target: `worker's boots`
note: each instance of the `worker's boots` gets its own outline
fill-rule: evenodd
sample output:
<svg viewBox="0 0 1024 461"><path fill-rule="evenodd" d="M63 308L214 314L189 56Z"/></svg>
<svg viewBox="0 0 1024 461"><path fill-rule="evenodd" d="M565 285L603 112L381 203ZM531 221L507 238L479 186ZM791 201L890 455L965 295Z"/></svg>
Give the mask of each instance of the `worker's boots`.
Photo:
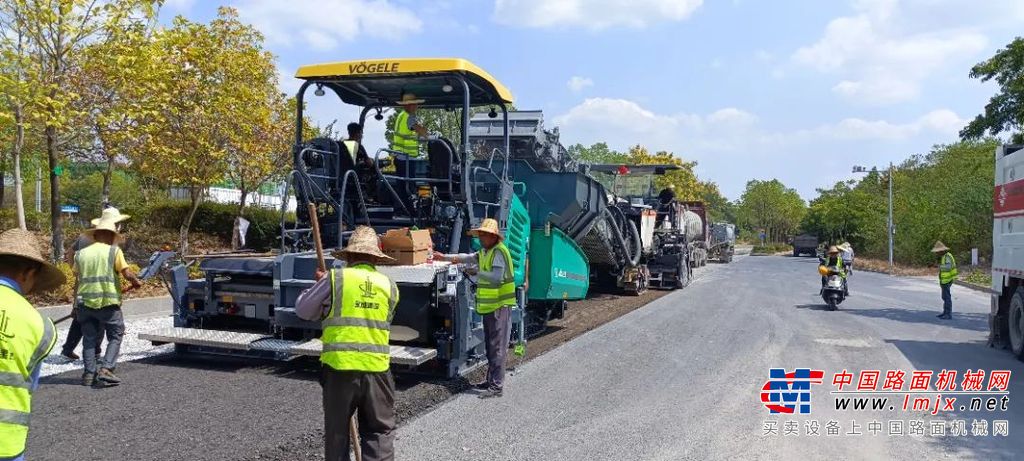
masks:
<svg viewBox="0 0 1024 461"><path fill-rule="evenodd" d="M85 386L93 386L96 380L95 379L95 375L96 374L87 372L83 374L82 379L82 385Z"/></svg>
<svg viewBox="0 0 1024 461"><path fill-rule="evenodd" d="M121 383L121 379L115 375L113 373L110 369L105 368L101 368L99 372L96 377L96 380L102 382L104 385L111 386L117 385Z"/></svg>

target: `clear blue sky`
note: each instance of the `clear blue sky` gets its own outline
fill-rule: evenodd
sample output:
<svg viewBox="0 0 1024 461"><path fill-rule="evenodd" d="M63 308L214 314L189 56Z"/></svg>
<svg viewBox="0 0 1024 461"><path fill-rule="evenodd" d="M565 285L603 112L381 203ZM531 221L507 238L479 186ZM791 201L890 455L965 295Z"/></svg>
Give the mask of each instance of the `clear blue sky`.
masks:
<svg viewBox="0 0 1024 461"><path fill-rule="evenodd" d="M366 58L449 56L469 58L510 87L521 109L544 109L548 125L560 125L565 144L606 141L617 150L640 144L698 162L698 174L717 183L728 198L737 199L748 180L777 178L810 200L817 189L851 177L851 165L880 166L926 151L934 144L953 142L964 123L979 112L996 87L967 78L969 68L1011 41L1024 21L1024 0L861 0L839 1L787 0L461 0L439 1L383 0L234 0L227 3L266 35L268 48L278 56L282 85L289 93L298 86L291 76L301 64ZM217 1L168 0L162 14L165 21L177 13L202 22L215 15ZM311 111L319 122L348 121L353 111L328 101L313 101ZM366 142L382 137L383 127L369 127Z"/></svg>

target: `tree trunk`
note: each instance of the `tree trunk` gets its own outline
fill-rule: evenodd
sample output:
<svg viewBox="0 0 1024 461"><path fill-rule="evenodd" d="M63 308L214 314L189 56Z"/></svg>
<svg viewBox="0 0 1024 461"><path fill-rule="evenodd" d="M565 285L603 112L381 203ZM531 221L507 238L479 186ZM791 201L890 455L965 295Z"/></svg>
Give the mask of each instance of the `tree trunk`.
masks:
<svg viewBox="0 0 1024 461"><path fill-rule="evenodd" d="M104 206L109 205L110 199L111 177L114 163L114 157L109 155L107 157L107 162L103 177L102 194L102 199L101 204Z"/></svg>
<svg viewBox="0 0 1024 461"><path fill-rule="evenodd" d="M191 223L202 200L202 190L196 187L189 188L190 194L191 206L185 220L181 225L179 235L179 254L183 255L187 254L188 246L188 236Z"/></svg>
<svg viewBox="0 0 1024 461"><path fill-rule="evenodd" d="M60 191L59 176L54 172L59 162L57 147L57 132L55 126L47 126L45 130L46 146L50 170L49 173L51 192L50 208L51 216L52 244L52 256L54 261L62 261L64 252L63 245L63 238L62 219L60 209L60 204L61 196Z"/></svg>
<svg viewBox="0 0 1024 461"><path fill-rule="evenodd" d="M21 172L21 157L24 141L24 136L23 115L20 107L16 107L14 111L16 129L15 136L13 154L13 164L15 188L16 216L18 227L23 230L27 230L23 198L23 182Z"/></svg>
<svg viewBox="0 0 1024 461"><path fill-rule="evenodd" d="M239 218L241 218L244 210L249 192L243 188L244 189L240 189L240 197L238 210L234 221L232 235L232 249L237 251L240 247L240 237Z"/></svg>

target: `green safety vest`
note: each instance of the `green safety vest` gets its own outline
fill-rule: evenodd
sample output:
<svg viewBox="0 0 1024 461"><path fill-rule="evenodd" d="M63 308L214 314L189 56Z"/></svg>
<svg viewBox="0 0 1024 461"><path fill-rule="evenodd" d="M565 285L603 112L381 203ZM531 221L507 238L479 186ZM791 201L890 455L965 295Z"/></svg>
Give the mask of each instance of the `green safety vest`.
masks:
<svg viewBox="0 0 1024 461"><path fill-rule="evenodd" d="M476 308L477 313L481 315L492 313L503 306L516 306L516 297L511 254L503 242L499 243L490 249L482 249L478 254L478 264L481 272L491 271L495 255L499 250L504 257L506 262L505 271L501 282L495 283L478 277Z"/></svg>
<svg viewBox="0 0 1024 461"><path fill-rule="evenodd" d="M41 360L47 356L56 342L56 330L51 320L40 315L26 299L10 287L0 285L0 457L14 457L24 452L29 428L29 419L31 411L31 373Z"/></svg>
<svg viewBox="0 0 1024 461"><path fill-rule="evenodd" d="M420 153L419 148L420 146L418 133L408 127L408 122L409 114L403 110L396 116L392 137L391 150L403 153L412 158L419 157Z"/></svg>
<svg viewBox="0 0 1024 461"><path fill-rule="evenodd" d="M392 281L369 264L359 264L355 266L330 270L331 294L331 307L329 315L322 321L322 337L323 348L320 357L322 363L336 370L345 371L382 372L389 369L390 361L389 337L391 304L393 299L397 303L398 293L393 291Z"/></svg>
<svg viewBox="0 0 1024 461"><path fill-rule="evenodd" d="M941 284L948 284L957 279L958 271L955 259L951 253L947 252L943 256L940 263L940 271L939 278Z"/></svg>
<svg viewBox="0 0 1024 461"><path fill-rule="evenodd" d="M115 268L116 255L119 250L117 246L108 245L100 242L96 242L79 251L75 255L75 262L78 269L78 285L76 297L85 307L97 309L112 305L121 305L121 289L119 277Z"/></svg>

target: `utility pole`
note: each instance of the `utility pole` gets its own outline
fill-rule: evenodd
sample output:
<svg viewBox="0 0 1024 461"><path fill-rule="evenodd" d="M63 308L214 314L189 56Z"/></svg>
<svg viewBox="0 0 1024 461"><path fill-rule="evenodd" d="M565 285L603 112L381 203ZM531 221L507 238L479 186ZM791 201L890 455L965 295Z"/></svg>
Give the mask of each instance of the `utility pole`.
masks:
<svg viewBox="0 0 1024 461"><path fill-rule="evenodd" d="M890 161L889 170L889 177L888 192L889 196L888 211L888 254L889 272L890 274L894 273L894 264L893 260L894 248L894 238L895 230L893 218L893 165Z"/></svg>

